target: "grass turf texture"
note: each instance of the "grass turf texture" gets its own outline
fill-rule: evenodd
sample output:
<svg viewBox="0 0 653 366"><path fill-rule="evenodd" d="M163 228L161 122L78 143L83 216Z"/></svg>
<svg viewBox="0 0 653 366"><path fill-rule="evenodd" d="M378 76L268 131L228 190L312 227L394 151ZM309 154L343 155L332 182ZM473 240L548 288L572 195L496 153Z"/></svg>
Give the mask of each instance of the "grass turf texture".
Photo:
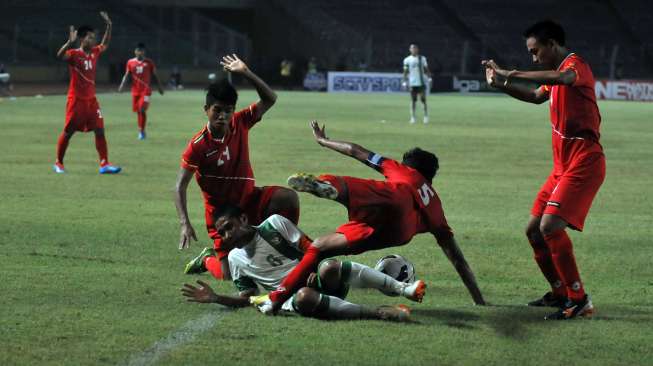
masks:
<svg viewBox="0 0 653 366"><path fill-rule="evenodd" d="M98 96L106 120L110 159L125 170L118 176L99 176L92 134L75 134L66 157L66 175L52 173L56 139L63 125L65 97L25 98L0 103L0 157L2 205L0 212L0 364L124 364L188 322L213 312L219 318L215 325L192 340L157 356L157 364L390 364L585 365L650 363L650 342L653 337L653 251L650 246L653 166L651 103L601 102L603 143L607 157L607 177L587 220L585 234L571 233L585 286L592 295L599 314L592 321L544 322L541 317L554 309L531 309L522 305L548 290L523 233L532 200L551 167L548 105L535 106L496 96L430 95L431 124L407 125L408 97L404 95L336 95L280 92L278 103L250 133L251 156L258 185L284 184L288 175L300 171L380 178L374 171L348 158L315 145L307 122L314 118L326 123L329 137L354 141L387 156L400 158L403 151L415 145L436 152L442 165L434 184L443 201L445 213L491 307L475 307L453 269L429 235L418 236L407 246L362 255L351 259L372 265L383 254L398 253L414 261L418 276L430 284L423 304L412 304L415 324L397 324L374 321L322 321L292 317L265 317L250 308L229 312L216 305L185 304L178 290L183 283L210 277L182 275L183 264L209 243L204 227L203 209L196 183L189 190L189 211L200 242L184 253L177 250L179 231L171 193L185 143L204 125L203 94L197 90L155 95L148 116L148 140L137 142L136 117L131 111L130 94L106 94ZM345 210L336 204L301 193L301 227L313 237L327 233L346 220ZM372 305L406 302L372 291L352 290L349 300ZM221 293L234 293L233 285L209 280ZM239 107L256 99L253 91L242 91Z"/></svg>

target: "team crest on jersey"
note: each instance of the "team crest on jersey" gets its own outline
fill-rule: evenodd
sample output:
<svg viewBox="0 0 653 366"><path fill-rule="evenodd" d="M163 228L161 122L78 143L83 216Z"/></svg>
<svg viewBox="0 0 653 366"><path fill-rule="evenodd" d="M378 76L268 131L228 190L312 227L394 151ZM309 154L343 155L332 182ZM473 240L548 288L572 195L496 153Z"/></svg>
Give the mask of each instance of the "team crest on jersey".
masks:
<svg viewBox="0 0 653 366"><path fill-rule="evenodd" d="M282 240L280 236L281 235L275 235L270 238L270 243L274 245L278 245L281 244Z"/></svg>

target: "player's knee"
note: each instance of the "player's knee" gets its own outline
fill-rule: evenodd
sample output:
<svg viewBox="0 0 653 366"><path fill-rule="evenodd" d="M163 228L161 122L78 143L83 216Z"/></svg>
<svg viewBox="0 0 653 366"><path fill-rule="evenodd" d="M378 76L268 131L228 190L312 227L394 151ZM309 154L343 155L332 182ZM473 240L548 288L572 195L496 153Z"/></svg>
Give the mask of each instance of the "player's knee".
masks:
<svg viewBox="0 0 653 366"><path fill-rule="evenodd" d="M293 300L293 306L298 313L305 316L309 316L314 315L317 308L320 303L320 293L313 289L308 287L303 287L294 295Z"/></svg>
<svg viewBox="0 0 653 366"><path fill-rule="evenodd" d="M322 261L318 267L318 275L320 279L320 283L324 289L328 291L338 289L340 281L340 276L341 262L335 259L328 259L323 261Z"/></svg>
<svg viewBox="0 0 653 366"><path fill-rule="evenodd" d="M548 218L543 218L539 226L539 230L542 236L546 237L566 228L566 222L556 219Z"/></svg>
<svg viewBox="0 0 653 366"><path fill-rule="evenodd" d="M275 206L282 207L299 207L299 199L297 193L293 190L285 188L278 188L274 193L272 200Z"/></svg>

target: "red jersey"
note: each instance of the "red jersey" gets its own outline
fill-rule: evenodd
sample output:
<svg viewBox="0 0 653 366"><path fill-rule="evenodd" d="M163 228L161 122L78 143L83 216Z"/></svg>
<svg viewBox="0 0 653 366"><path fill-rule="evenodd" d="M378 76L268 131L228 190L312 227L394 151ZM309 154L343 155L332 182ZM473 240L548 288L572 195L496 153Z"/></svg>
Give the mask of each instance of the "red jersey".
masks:
<svg viewBox="0 0 653 366"><path fill-rule="evenodd" d="M249 129L257 122L257 107L255 103L242 110L234 113L230 122L230 133L221 139L214 138L207 125L191 139L182 155L181 166L186 169L195 171L195 176L206 202L214 206L226 203L236 204L244 207L247 196L253 192L255 187L255 181L249 157L248 136Z"/></svg>
<svg viewBox="0 0 653 366"><path fill-rule="evenodd" d="M68 94L68 98L85 99L87 100L95 98L96 94L95 86L96 66L99 56L107 48L101 44L92 48L89 54L85 53L81 48L75 49L70 49L65 52L68 57L67 61L69 66L70 81Z"/></svg>
<svg viewBox="0 0 653 366"><path fill-rule="evenodd" d="M151 78L156 69L154 62L150 58L145 58L141 61L136 58L131 58L126 65L126 71L130 73L132 80L132 95L151 95L152 91L150 85Z"/></svg>
<svg viewBox="0 0 653 366"><path fill-rule="evenodd" d="M599 141L600 136L599 129L601 118L596 101L594 86L595 80L589 65L578 55L571 53L563 61L557 71L573 70L576 74L576 78L572 85L545 85L541 88L549 94L550 104L550 117L552 125L552 141L554 168L554 175L560 175L566 171L573 161L580 156L603 151Z"/></svg>
<svg viewBox="0 0 653 366"><path fill-rule="evenodd" d="M447 223L439 197L431 185L417 170L391 159L384 158L377 154L371 154L366 163L377 170L385 176L386 181L365 180L366 187L360 186L362 194L357 194L355 184L349 184L350 193L349 198L350 220L364 222L375 228L379 237L386 238L395 245L405 243L411 240L415 234L429 232L433 233L439 241L451 238L453 234Z"/></svg>

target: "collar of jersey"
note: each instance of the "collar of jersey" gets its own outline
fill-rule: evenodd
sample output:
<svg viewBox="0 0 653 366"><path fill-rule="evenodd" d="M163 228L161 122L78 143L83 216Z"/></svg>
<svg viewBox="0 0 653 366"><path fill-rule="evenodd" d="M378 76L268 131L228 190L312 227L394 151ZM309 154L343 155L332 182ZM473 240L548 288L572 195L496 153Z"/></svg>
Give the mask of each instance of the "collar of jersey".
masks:
<svg viewBox="0 0 653 366"><path fill-rule="evenodd" d="M570 52L562 61L556 70L557 71L559 71L562 66L568 58L576 54L574 52Z"/></svg>

